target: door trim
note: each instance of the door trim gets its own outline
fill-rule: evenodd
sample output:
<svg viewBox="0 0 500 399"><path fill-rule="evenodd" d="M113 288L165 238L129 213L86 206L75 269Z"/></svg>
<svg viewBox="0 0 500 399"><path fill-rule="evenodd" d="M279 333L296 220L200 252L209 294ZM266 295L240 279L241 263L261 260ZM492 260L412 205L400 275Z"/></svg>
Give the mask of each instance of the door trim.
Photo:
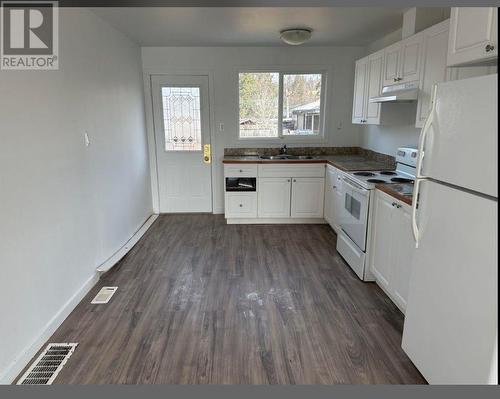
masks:
<svg viewBox="0 0 500 399"><path fill-rule="evenodd" d="M143 75L145 102L145 113L147 136L148 141L151 187L153 213L160 214L160 196L158 174L157 145L155 132L152 81L153 75L176 76L204 76L208 77L208 88L209 110L208 112L209 118L208 122L212 156L211 169L211 182L212 214L224 214L223 201L217 201L217 189L220 185L218 179L216 171L217 155L217 144L215 140L215 126L214 97L214 84L213 71L209 70L169 69L163 69L143 69Z"/></svg>

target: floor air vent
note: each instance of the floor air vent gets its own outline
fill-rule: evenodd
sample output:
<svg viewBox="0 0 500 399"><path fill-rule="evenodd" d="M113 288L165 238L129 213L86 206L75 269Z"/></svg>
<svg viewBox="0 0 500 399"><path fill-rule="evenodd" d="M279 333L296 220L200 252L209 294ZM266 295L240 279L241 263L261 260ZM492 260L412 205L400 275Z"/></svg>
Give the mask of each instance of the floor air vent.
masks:
<svg viewBox="0 0 500 399"><path fill-rule="evenodd" d="M119 287L102 287L101 289L91 302L93 304L104 304L109 302L111 298L118 288Z"/></svg>
<svg viewBox="0 0 500 399"><path fill-rule="evenodd" d="M50 343L47 347L19 380L16 385L50 385L54 380L76 348L77 343Z"/></svg>

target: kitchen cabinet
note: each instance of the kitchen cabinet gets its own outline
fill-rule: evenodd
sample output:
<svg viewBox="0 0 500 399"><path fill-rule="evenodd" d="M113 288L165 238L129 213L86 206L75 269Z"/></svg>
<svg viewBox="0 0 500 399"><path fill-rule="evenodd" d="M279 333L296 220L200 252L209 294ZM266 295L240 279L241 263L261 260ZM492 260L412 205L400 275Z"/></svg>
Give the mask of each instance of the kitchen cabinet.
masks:
<svg viewBox="0 0 500 399"><path fill-rule="evenodd" d="M404 314L406 307L412 259L415 250L411 228L411 207L404 203L376 189L374 203L374 212L371 229L370 269L374 276L377 283L394 302Z"/></svg>
<svg viewBox="0 0 500 399"><path fill-rule="evenodd" d="M356 61L355 66L355 72L354 93L353 102L352 123L359 124L364 123L365 115L365 111L367 99L366 84L368 77L368 57L366 57Z"/></svg>
<svg viewBox="0 0 500 399"><path fill-rule="evenodd" d="M368 98L379 96L381 88L381 77L383 64L384 52L380 51L357 61L355 65L355 83L353 103L353 107L352 122L358 124L380 124L380 103L370 103Z"/></svg>
<svg viewBox="0 0 500 399"><path fill-rule="evenodd" d="M256 194L255 192L247 193L242 193L233 192L225 194L225 218L255 218L257 215L257 207Z"/></svg>
<svg viewBox="0 0 500 399"><path fill-rule="evenodd" d="M340 209L342 206L342 202L343 198L341 190L342 178L342 173L336 168L331 165L327 165L325 183L324 218L337 233L339 230L339 221Z"/></svg>
<svg viewBox="0 0 500 399"><path fill-rule="evenodd" d="M422 128L430 110L432 89L435 84L447 80L447 74L446 57L448 44L449 28L450 21L446 20L421 32L423 37L422 52L422 71L419 86L420 87L417 105L417 112L415 126L418 128Z"/></svg>
<svg viewBox="0 0 500 399"><path fill-rule="evenodd" d="M384 52L384 56L383 77L382 81L384 86L400 83L405 83L419 80L420 74L422 35L419 33L387 47Z"/></svg>
<svg viewBox="0 0 500 399"><path fill-rule="evenodd" d="M496 59L498 46L497 37L498 12L496 7L455 7L451 9L450 20L449 40L447 56L447 66L455 66L477 64L491 61Z"/></svg>
<svg viewBox="0 0 500 399"><path fill-rule="evenodd" d="M291 178L286 177L284 178L260 178L258 181L258 216L266 218L285 218L290 217L291 197Z"/></svg>
<svg viewBox="0 0 500 399"><path fill-rule="evenodd" d="M311 178L303 177L305 178L292 178L291 211L290 213L292 218L319 218L323 217L324 203L324 187L325 179L313 177Z"/></svg>

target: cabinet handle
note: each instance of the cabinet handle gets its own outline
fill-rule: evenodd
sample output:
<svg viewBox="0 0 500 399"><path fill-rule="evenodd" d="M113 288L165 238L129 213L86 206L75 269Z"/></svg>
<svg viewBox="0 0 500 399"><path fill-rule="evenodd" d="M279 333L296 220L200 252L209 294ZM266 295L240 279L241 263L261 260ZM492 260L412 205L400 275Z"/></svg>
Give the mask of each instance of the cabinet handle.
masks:
<svg viewBox="0 0 500 399"><path fill-rule="evenodd" d="M394 202L392 204L393 207L398 205Z"/></svg>
<svg viewBox="0 0 500 399"><path fill-rule="evenodd" d="M243 207L243 204L239 204L239 207Z"/></svg>
<svg viewBox="0 0 500 399"><path fill-rule="evenodd" d="M296 182L296 179L293 179L293 182Z"/></svg>
<svg viewBox="0 0 500 399"><path fill-rule="evenodd" d="M397 78L393 78L393 81L396 82L397 82Z"/></svg>
<svg viewBox="0 0 500 399"><path fill-rule="evenodd" d="M241 173L243 173L243 170L241 169L238 171Z"/></svg>
<svg viewBox="0 0 500 399"><path fill-rule="evenodd" d="M334 186L331 187L334 189L336 189L338 187L334 185Z"/></svg>
<svg viewBox="0 0 500 399"><path fill-rule="evenodd" d="M496 48L493 45L489 44L487 46L486 44L485 51L488 52L492 51Z"/></svg>
<svg viewBox="0 0 500 399"><path fill-rule="evenodd" d="M290 182L292 180L288 179L287 182Z"/></svg>

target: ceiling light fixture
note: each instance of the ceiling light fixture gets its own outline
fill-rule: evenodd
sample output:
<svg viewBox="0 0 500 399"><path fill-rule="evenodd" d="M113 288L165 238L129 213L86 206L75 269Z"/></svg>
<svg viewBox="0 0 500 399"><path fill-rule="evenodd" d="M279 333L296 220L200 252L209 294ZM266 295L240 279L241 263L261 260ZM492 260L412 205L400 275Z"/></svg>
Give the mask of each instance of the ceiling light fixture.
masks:
<svg viewBox="0 0 500 399"><path fill-rule="evenodd" d="M310 39L312 34L312 30L305 28L296 28L292 29L287 29L280 32L280 38L286 43L292 45L299 45L304 43Z"/></svg>

